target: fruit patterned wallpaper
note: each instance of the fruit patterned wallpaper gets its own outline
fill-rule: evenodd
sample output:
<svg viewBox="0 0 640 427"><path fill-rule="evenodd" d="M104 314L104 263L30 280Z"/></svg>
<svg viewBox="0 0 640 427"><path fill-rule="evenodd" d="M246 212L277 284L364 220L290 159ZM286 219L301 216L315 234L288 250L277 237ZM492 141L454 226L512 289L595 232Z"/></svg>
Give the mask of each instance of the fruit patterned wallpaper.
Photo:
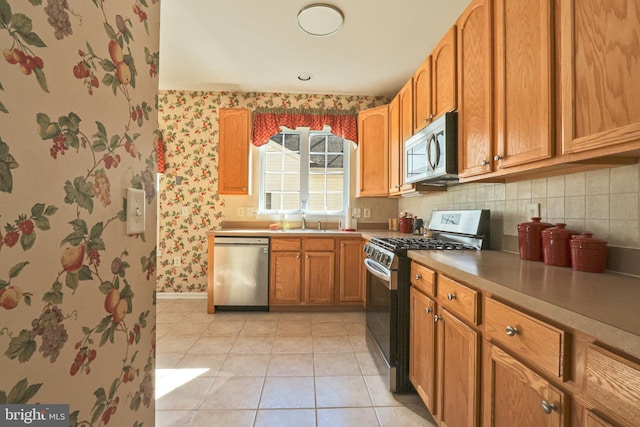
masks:
<svg viewBox="0 0 640 427"><path fill-rule="evenodd" d="M384 104L386 100L382 97L271 93L161 91L159 95L159 124L166 147L166 172L161 176L159 191L159 250L163 254L158 259L158 292L206 292L207 282L207 243L206 232L218 228L225 215L225 199L217 193L217 180L218 108L262 107L273 108L305 108L350 109L362 110ZM181 266L173 266L173 259L180 257ZM188 206L188 215L182 216L182 206Z"/></svg>
<svg viewBox="0 0 640 427"><path fill-rule="evenodd" d="M154 424L154 383L156 194L155 187L157 113L156 109L159 32L159 0L104 1L32 0L0 0L0 163L0 403L70 404L70 426L148 426ZM146 234L127 236L125 231L124 196L127 186L146 190L147 206Z"/></svg>

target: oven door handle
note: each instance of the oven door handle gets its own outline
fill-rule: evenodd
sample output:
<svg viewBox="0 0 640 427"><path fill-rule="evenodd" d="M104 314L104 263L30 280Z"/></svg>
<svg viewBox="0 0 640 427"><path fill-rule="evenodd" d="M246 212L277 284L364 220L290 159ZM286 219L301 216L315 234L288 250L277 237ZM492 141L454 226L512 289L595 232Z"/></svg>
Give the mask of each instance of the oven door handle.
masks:
<svg viewBox="0 0 640 427"><path fill-rule="evenodd" d="M391 271L385 267L374 260L369 258L365 258L364 263L366 268L370 273L384 281L386 285L390 288L391 275Z"/></svg>

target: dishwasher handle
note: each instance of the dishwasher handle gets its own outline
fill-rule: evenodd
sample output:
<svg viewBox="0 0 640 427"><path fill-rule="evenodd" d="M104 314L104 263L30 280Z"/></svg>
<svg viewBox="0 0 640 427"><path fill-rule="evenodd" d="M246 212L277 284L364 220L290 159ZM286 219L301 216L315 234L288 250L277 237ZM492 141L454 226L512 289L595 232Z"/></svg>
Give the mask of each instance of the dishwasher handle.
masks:
<svg viewBox="0 0 640 427"><path fill-rule="evenodd" d="M239 237L216 237L214 240L214 246L264 246L269 247L269 238Z"/></svg>

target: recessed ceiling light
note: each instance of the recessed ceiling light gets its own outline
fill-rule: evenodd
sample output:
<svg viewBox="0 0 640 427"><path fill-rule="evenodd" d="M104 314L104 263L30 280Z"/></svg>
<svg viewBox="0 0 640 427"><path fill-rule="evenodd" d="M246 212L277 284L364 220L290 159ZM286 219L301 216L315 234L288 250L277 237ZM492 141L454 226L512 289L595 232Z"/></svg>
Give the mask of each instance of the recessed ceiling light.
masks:
<svg viewBox="0 0 640 427"><path fill-rule="evenodd" d="M301 81L307 81L311 80L312 76L310 73L301 73L298 75L298 79Z"/></svg>
<svg viewBox="0 0 640 427"><path fill-rule="evenodd" d="M305 32L311 35L318 36L326 36L334 34L341 29L344 21L344 16L341 10L332 5L324 3L315 3L303 7L299 12L297 17L299 27Z"/></svg>

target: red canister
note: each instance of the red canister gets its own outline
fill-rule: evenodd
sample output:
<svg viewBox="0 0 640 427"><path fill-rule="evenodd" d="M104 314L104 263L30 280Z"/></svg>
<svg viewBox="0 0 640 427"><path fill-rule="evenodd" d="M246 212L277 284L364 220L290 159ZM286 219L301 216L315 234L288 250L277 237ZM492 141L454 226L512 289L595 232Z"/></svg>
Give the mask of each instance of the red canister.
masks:
<svg viewBox="0 0 640 427"><path fill-rule="evenodd" d="M550 265L566 267L571 267L571 257L570 240L572 235L578 234L579 233L573 230L565 229L566 224L562 223L558 223L553 227L542 230L543 255L544 263Z"/></svg>
<svg viewBox="0 0 640 427"><path fill-rule="evenodd" d="M573 269L579 271L602 273L606 269L607 242L599 239L593 238L591 233L584 233L578 236L573 236L570 242L572 263Z"/></svg>
<svg viewBox="0 0 640 427"><path fill-rule="evenodd" d="M542 231L553 226L553 225L549 223L541 222L541 218L535 217L531 218L531 222L522 223L517 225L518 233L519 253L522 260L543 261Z"/></svg>
<svg viewBox="0 0 640 427"><path fill-rule="evenodd" d="M402 233L412 233L412 229L413 219L412 217L405 217L403 218L399 218L398 222L399 224L399 232Z"/></svg>

